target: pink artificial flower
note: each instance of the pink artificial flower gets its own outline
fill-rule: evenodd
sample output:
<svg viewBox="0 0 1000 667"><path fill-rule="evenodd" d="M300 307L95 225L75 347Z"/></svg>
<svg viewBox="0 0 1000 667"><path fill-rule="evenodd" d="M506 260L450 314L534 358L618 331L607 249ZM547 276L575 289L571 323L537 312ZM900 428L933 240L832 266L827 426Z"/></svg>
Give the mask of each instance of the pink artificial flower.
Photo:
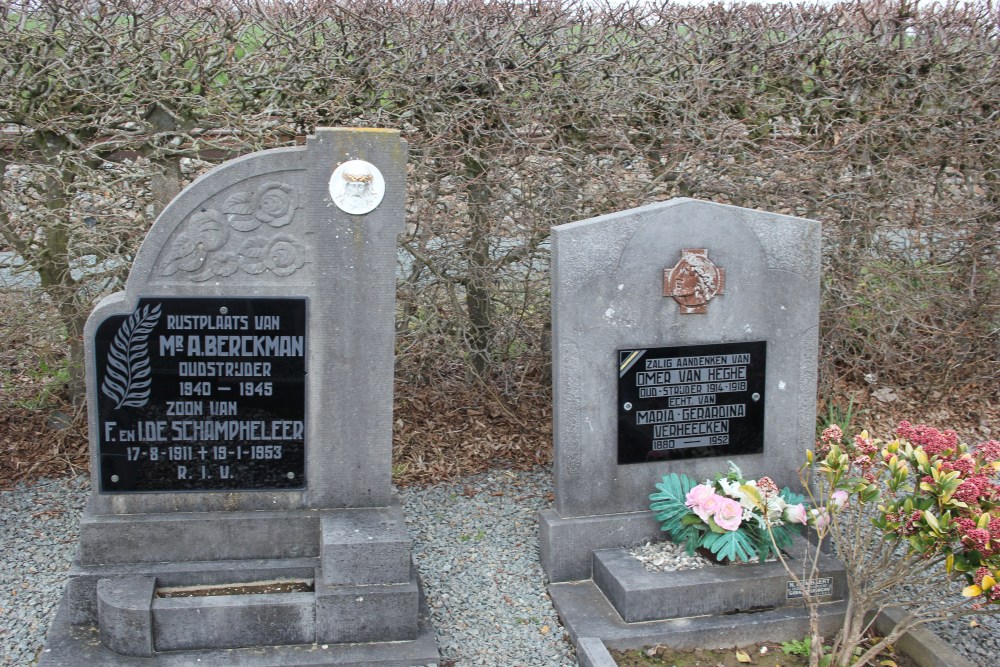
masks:
<svg viewBox="0 0 1000 667"><path fill-rule="evenodd" d="M738 529L742 520L742 508L739 502L722 496L716 496L719 500L715 503L714 522L721 528L728 531L734 531Z"/></svg>
<svg viewBox="0 0 1000 667"><path fill-rule="evenodd" d="M716 496L715 492L712 487L705 484L699 484L691 489L686 495L686 500L685 505L693 511L704 521L707 522L712 513L708 506L712 498Z"/></svg>
<svg viewBox="0 0 1000 667"><path fill-rule="evenodd" d="M794 505L788 505L785 509L782 516L783 520L788 523L806 524L808 520L808 514L804 504L800 503Z"/></svg>

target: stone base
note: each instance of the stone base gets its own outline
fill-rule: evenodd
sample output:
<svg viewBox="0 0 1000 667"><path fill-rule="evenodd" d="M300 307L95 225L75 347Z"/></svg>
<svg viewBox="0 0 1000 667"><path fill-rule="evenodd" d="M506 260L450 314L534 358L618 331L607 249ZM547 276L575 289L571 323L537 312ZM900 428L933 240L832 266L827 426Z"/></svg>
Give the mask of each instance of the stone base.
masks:
<svg viewBox="0 0 1000 667"><path fill-rule="evenodd" d="M92 624L74 625L69 622L69 611L65 595L50 631L39 663L40 667L155 667L230 667L237 665L245 667L411 667L438 664L439 656L428 609L421 595L416 638L409 641L390 641L348 644L311 644L280 646L257 646L250 648L160 652L147 657L128 657L113 652L102 644L98 627Z"/></svg>
<svg viewBox="0 0 1000 667"><path fill-rule="evenodd" d="M595 550L633 546L649 541L663 540L663 534L652 512L648 511L564 518L553 510L547 509L539 512L539 543L541 564L550 582L561 582L585 580L592 577L592 554Z"/></svg>
<svg viewBox="0 0 1000 667"><path fill-rule="evenodd" d="M895 644L897 650L909 657L918 667L974 667L973 663L936 635L924 627L918 627L901 637ZM581 637L576 640L578 667L616 667L616 663L605 645L600 639L593 637ZM876 621L876 631L883 636L889 633L901 614L897 609L895 612L881 615Z"/></svg>
<svg viewBox="0 0 1000 667"><path fill-rule="evenodd" d="M704 616L632 623L626 623L595 584L590 580L549 585L550 596L564 626L576 646L582 638L598 638L609 648L622 650L665 643L681 648L726 648L762 641L785 641L802 638L808 631L808 614L805 608L787 607L766 611L715 616ZM846 602L835 602L822 605L820 619L822 632L834 632L840 625L846 609Z"/></svg>
<svg viewBox="0 0 1000 667"><path fill-rule="evenodd" d="M594 551L593 580L624 620L629 623L713 614L717 615L759 611L787 606L802 607L802 593L779 562L719 566L673 572L649 572L625 548ZM813 578L812 591L825 602L843 600L846 592L846 580L843 566L831 556L820 553L817 560L818 571ZM803 561L806 551L806 541L797 535L787 557L792 566Z"/></svg>
<svg viewBox="0 0 1000 667"><path fill-rule="evenodd" d="M586 570L593 575L577 581L557 581L549 586L550 597L573 642L594 666L606 663L599 644L615 649L630 649L661 643L680 648L725 648L762 641L787 641L807 635L810 617L798 590L780 562L709 567L701 569L661 573L649 572L623 547L610 548L596 549L587 554L592 564L584 568L578 561L568 565L569 554L564 548L558 557L549 559L550 576ZM626 544L651 540L643 512L625 516L629 520L620 531L611 530L611 517L587 517L569 520L542 513L543 532L573 536L580 548L595 542L618 540ZM826 599L820 606L821 632L832 633L841 625L846 608L846 583L842 565L822 553L812 590ZM799 563L808 546L802 537L795 537L789 561Z"/></svg>
<svg viewBox="0 0 1000 667"><path fill-rule="evenodd" d="M398 502L386 507L346 509L243 512L154 513L122 516L84 514L81 530L81 540L54 628L50 632L42 664L61 665L212 665L418 665L437 662L437 652L416 569L411 558L412 545ZM172 597L158 594L161 588L207 587L222 588L222 595ZM242 586L294 580L304 586L292 591L249 592Z"/></svg>

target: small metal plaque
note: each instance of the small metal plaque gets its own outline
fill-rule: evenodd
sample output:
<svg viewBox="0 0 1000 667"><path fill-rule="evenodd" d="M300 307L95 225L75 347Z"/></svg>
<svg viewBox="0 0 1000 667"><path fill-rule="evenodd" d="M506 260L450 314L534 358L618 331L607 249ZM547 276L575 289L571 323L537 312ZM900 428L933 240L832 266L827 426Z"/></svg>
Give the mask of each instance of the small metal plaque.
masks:
<svg viewBox="0 0 1000 667"><path fill-rule="evenodd" d="M250 298L142 298L132 314L108 317L97 328L94 346L101 492L225 491L303 488L304 484L305 438L306 299Z"/></svg>
<svg viewBox="0 0 1000 667"><path fill-rule="evenodd" d="M804 580L805 587L810 595L818 597L830 596L833 594L832 577L819 578ZM803 590L795 581L789 580L786 584L786 599L797 599L803 597Z"/></svg>
<svg viewBox="0 0 1000 667"><path fill-rule="evenodd" d="M664 270L663 295L671 297L678 303L681 314L707 314L707 303L716 296L725 293L725 269L717 266L709 259L707 249L701 248L681 250L681 258L674 267Z"/></svg>
<svg viewBox="0 0 1000 667"><path fill-rule="evenodd" d="M618 464L627 464L666 460L763 453L764 444L766 341L618 350Z"/></svg>

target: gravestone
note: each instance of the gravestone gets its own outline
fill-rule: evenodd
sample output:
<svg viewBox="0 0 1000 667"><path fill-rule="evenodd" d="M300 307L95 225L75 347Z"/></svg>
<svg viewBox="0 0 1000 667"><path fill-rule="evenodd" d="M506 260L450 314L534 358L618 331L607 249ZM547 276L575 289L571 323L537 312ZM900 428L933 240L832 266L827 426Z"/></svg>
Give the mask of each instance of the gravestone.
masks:
<svg viewBox="0 0 1000 667"><path fill-rule="evenodd" d="M265 151L227 162L195 181L169 204L143 241L123 291L101 301L86 326L92 491L67 589L43 655L45 665L191 665L411 665L435 662L438 656L411 556L411 544L391 482L391 456L396 240L404 225L406 143L394 131L321 129L304 146Z"/></svg>
<svg viewBox="0 0 1000 667"><path fill-rule="evenodd" d="M649 508L649 497L664 474L674 472L705 480L727 470L727 460L738 464L747 477L769 476L780 485L798 489L797 469L815 433L821 227L814 221L688 199L678 199L552 228L552 280L555 508L540 513L540 553L554 601L575 640L587 623L573 623L587 605L618 596L627 599L627 581L616 594L601 593L591 579L610 581L614 576L601 576L618 556L599 552L664 539ZM632 579L638 588L650 588L640 577ZM641 620L653 620L655 610Z"/></svg>

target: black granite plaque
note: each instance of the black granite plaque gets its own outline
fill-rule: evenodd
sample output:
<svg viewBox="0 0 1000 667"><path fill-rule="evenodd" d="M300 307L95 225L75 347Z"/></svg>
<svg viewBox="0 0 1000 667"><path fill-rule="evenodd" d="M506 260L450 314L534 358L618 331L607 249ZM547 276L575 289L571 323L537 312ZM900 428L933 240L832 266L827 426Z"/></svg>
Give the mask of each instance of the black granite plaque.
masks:
<svg viewBox="0 0 1000 667"><path fill-rule="evenodd" d="M305 433L306 300L273 298L141 298L133 314L109 317L97 327L94 343L100 462L101 492L214 491L291 489L304 487Z"/></svg>
<svg viewBox="0 0 1000 667"><path fill-rule="evenodd" d="M665 460L762 453L764 445L764 422L766 341L752 342L618 350L618 464L626 464Z"/></svg>

